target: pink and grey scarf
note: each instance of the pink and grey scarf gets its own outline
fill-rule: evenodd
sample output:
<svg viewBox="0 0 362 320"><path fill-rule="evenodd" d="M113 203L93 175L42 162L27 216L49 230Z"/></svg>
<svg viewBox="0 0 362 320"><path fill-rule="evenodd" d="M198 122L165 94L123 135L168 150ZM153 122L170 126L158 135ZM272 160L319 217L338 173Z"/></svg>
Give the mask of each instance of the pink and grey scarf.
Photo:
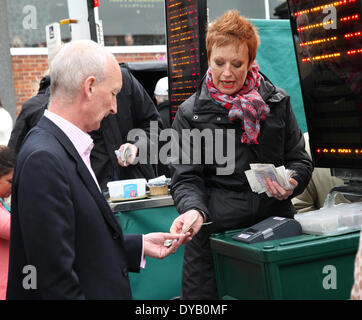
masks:
<svg viewBox="0 0 362 320"><path fill-rule="evenodd" d="M257 139L260 133L260 121L266 120L265 119L270 110L269 106L264 101L258 92L258 88L260 87L260 78L259 67L257 64L253 64L251 69L248 73L244 85L241 90L232 96L221 93L214 85L212 79L211 69L207 70L206 83L207 87L213 99L229 111L228 115L231 121L240 121L242 129L244 130L241 141L242 143L251 144L258 144Z"/></svg>

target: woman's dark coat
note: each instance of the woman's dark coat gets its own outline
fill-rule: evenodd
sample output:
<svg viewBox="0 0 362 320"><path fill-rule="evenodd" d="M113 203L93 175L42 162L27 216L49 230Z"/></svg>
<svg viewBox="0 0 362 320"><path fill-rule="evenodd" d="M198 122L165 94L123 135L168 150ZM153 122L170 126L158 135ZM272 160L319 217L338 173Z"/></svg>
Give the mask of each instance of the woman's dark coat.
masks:
<svg viewBox="0 0 362 320"><path fill-rule="evenodd" d="M214 155L212 164L175 164L171 165L172 175L171 191L177 209L181 214L191 209L198 209L204 212L212 224L202 227L200 231L186 247L185 252L183 275L183 299L210 299L217 298L211 253L208 240L210 233L250 226L270 216L294 217L295 211L290 199L303 191L309 182L313 168L312 163L305 149L303 136L291 107L289 95L283 90L275 87L266 77L262 77L259 92L263 99L270 107L270 112L262 123L257 145L247 145L240 142L243 131L239 122L232 122L228 117L228 111L223 107L212 100L204 82L197 92L180 106L172 126L181 138L183 129L211 130L214 136L213 143L203 141L194 149L201 150L201 162L210 161L210 153ZM289 199L281 201L274 198L269 198L265 193L259 194L252 192L249 185L244 172L250 169L249 163L271 163L277 167L283 165L288 169L294 170L296 174L294 178L298 181L298 186ZM216 153L227 155L227 140L234 141L229 137L234 137L235 155L230 158L235 164L235 168L230 174L224 175L216 174L216 170L224 166L216 161ZM223 144L215 139L217 129L223 129L222 140ZM182 163L180 159L173 159L174 163ZM180 148L180 158L182 153Z"/></svg>

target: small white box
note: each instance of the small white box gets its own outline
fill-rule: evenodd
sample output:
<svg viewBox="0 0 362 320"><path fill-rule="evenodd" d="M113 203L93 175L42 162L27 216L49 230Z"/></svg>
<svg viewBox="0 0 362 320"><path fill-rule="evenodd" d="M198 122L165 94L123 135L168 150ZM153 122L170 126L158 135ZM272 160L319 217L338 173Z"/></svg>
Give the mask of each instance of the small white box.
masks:
<svg viewBox="0 0 362 320"><path fill-rule="evenodd" d="M109 182L107 184L109 191L110 198L124 198L129 199L141 197L145 196L146 192L146 179L130 179L126 180L122 180Z"/></svg>

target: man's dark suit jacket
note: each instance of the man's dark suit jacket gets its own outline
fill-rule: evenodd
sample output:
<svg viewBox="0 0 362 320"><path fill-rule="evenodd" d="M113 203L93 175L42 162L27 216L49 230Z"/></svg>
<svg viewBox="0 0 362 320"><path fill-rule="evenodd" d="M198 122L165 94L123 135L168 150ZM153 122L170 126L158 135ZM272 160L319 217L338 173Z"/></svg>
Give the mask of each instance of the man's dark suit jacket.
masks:
<svg viewBox="0 0 362 320"><path fill-rule="evenodd" d="M43 116L36 127L31 130L18 156L13 182L9 272L7 295L7 299L132 299L128 276L128 271L139 272L142 250L142 235L123 235L121 228L95 183L90 173L68 137L51 121ZM29 283L28 272L23 273L23 268L28 265L34 266L36 270L36 289L24 289L23 280Z"/></svg>

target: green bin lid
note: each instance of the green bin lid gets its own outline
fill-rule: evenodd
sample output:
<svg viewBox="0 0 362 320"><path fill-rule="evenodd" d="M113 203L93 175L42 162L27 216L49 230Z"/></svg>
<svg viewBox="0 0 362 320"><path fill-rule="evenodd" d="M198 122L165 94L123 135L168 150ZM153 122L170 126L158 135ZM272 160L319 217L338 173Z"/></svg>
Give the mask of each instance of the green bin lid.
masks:
<svg viewBox="0 0 362 320"><path fill-rule="evenodd" d="M320 256L337 254L340 252L346 253L355 251L358 246L360 231L332 236L322 236L307 234L286 238L250 244L240 242L232 239L233 235L242 232L243 228L238 230L231 230L224 233L218 233L214 234L210 237L211 247L215 253L231 257L238 258L238 257L252 261L271 262L286 260L308 256L318 255Z"/></svg>

